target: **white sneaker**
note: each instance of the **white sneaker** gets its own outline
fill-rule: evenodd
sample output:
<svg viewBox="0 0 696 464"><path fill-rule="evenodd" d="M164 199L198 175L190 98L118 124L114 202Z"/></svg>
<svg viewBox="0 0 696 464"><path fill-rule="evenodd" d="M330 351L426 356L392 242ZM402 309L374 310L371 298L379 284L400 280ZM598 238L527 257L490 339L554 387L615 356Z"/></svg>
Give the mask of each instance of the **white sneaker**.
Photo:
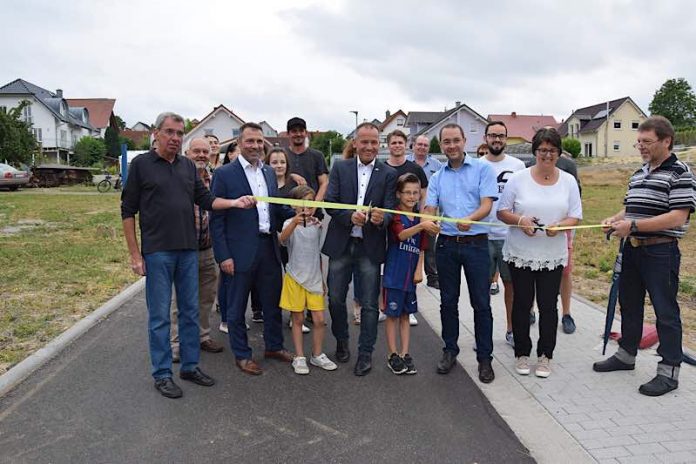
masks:
<svg viewBox="0 0 696 464"><path fill-rule="evenodd" d="M516 358L515 365L515 371L520 375L530 375L529 358L526 356L521 356Z"/></svg>
<svg viewBox="0 0 696 464"><path fill-rule="evenodd" d="M382 322L386 320L387 318L386 314L384 312L380 311L379 310L378 322Z"/></svg>
<svg viewBox="0 0 696 464"><path fill-rule="evenodd" d="M305 334L310 333L311 331L311 329L304 324L302 326L302 333ZM289 328L292 328L293 325L292 320L293 319L290 319L288 324Z"/></svg>
<svg viewBox="0 0 696 464"><path fill-rule="evenodd" d="M311 356L310 363L315 366L319 367L325 370L330 371L336 370L338 366L332 361L328 357L325 353L321 353L320 355L316 356Z"/></svg>
<svg viewBox="0 0 696 464"><path fill-rule="evenodd" d="M551 373L550 364L550 360L546 356L542 355L542 356L538 358L538 364L535 371L535 376L542 378L548 378Z"/></svg>
<svg viewBox="0 0 696 464"><path fill-rule="evenodd" d="M409 314L409 322L410 326L416 326L418 325L418 321L415 315L416 314Z"/></svg>
<svg viewBox="0 0 696 464"><path fill-rule="evenodd" d="M226 334L228 333L228 324L225 322L221 322L219 326L219 331Z"/></svg>
<svg viewBox="0 0 696 464"><path fill-rule="evenodd" d="M295 373L300 375L304 375L309 374L309 370L306 357L301 357L297 356L293 359L292 366Z"/></svg>

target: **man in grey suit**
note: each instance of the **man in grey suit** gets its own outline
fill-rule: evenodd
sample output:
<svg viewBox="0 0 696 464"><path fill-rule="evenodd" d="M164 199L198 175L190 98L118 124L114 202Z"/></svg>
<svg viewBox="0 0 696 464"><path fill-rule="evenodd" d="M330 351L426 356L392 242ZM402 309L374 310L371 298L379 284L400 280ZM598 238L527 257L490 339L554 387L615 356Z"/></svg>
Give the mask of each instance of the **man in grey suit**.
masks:
<svg viewBox="0 0 696 464"><path fill-rule="evenodd" d="M386 247L386 230L390 217L378 208L394 209L396 200L395 193L396 171L376 158L379 146L379 130L373 123L363 123L356 128L355 139L351 142L356 153L354 158L336 161L331 170L325 201L359 205L372 205L370 212L346 210L326 209L331 219L322 252L329 257L328 287L330 312L332 320L332 332L337 341L336 357L339 362L347 362L350 357L346 302L347 290L354 270L362 290L362 305L358 357L353 373L358 376L366 375L371 369L371 357L377 335L378 311L378 299L380 283L380 265L385 261Z"/></svg>

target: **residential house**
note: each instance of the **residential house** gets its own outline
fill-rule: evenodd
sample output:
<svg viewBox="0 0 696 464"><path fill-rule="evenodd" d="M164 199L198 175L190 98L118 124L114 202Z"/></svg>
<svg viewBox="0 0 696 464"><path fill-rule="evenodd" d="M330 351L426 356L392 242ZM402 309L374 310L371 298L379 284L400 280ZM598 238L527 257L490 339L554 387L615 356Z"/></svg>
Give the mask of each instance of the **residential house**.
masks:
<svg viewBox="0 0 696 464"><path fill-rule="evenodd" d="M385 114L385 120L379 126L380 148L387 148L387 136L396 129L400 130L408 136L409 134L409 129L405 125L407 115L400 109L393 114L392 115L388 109Z"/></svg>
<svg viewBox="0 0 696 464"><path fill-rule="evenodd" d="M217 136L221 141L236 138L239 134L239 128L246 122L222 104L221 105L214 107L212 111L196 124L194 128L184 135L182 147L182 152L185 152L189 145L191 140L198 137L203 137L210 134Z"/></svg>
<svg viewBox="0 0 696 464"><path fill-rule="evenodd" d="M263 121L258 124L261 126L263 130L262 130L264 137L269 138L275 138L279 136L278 132L266 121Z"/></svg>
<svg viewBox="0 0 696 464"><path fill-rule="evenodd" d="M143 146L146 142L150 143L150 138L151 134L149 130L139 130L125 129L120 131L119 135L125 138L131 140L135 144L138 149Z"/></svg>
<svg viewBox="0 0 696 464"><path fill-rule="evenodd" d="M140 121L133 125L130 130L135 131L149 131L153 128L150 126Z"/></svg>
<svg viewBox="0 0 696 464"><path fill-rule="evenodd" d="M424 135L431 139L437 137L439 141L439 132L442 127L450 123L455 123L461 126L464 132L466 138L465 151L470 152L475 152L476 148L482 143L487 119L483 116L465 104L457 101L454 108L441 112L410 112L406 120L405 125L409 130L409 142L411 143L419 136Z"/></svg>
<svg viewBox="0 0 696 464"><path fill-rule="evenodd" d="M107 127L111 127L114 129L119 129L113 110L116 99L98 98L76 98L74 99L65 99L70 107L82 107L87 108L89 115L89 121L92 126L99 131L99 137L104 137Z"/></svg>
<svg viewBox="0 0 696 464"><path fill-rule="evenodd" d="M535 115L520 115L513 111L511 114L492 114L488 115L488 121L501 121L506 125L508 134L507 141L508 146L522 143L531 142L533 137L538 130L545 127L549 127L558 128L559 124L553 116Z"/></svg>
<svg viewBox="0 0 696 464"><path fill-rule="evenodd" d="M61 89L52 92L22 79L17 79L0 87L0 108L6 110L16 107L25 100L31 103L23 109L23 120L31 125L32 131L40 145L43 155L47 158L47 162L56 163L69 162L69 156L73 153L75 143L84 136L99 136L99 131L90 124L90 112L86 106L70 106L64 97Z"/></svg>
<svg viewBox="0 0 696 464"><path fill-rule="evenodd" d="M582 154L589 157L596 156L620 156L636 154L632 146L636 140L638 126L648 117L629 96L618 99L593 105L575 110L559 127L560 136L576 138L581 142Z"/></svg>

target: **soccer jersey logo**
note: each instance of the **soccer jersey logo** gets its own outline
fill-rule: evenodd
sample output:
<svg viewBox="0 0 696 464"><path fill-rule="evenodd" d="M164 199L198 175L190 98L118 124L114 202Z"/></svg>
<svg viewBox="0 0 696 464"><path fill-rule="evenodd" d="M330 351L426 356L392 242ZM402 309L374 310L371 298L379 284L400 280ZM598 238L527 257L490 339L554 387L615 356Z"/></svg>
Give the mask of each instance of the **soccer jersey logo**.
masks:
<svg viewBox="0 0 696 464"><path fill-rule="evenodd" d="M389 309L393 311L396 311L398 307L398 306L397 302L391 301L393 302L389 302Z"/></svg>

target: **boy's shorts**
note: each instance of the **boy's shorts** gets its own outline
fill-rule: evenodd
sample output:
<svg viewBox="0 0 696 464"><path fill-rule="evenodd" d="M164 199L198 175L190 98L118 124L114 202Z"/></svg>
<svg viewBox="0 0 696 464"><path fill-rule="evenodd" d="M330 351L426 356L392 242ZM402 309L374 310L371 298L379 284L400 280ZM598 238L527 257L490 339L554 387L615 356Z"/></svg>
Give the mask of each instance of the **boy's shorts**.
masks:
<svg viewBox="0 0 696 464"><path fill-rule="evenodd" d="M492 279L495 275L496 271L500 271L500 276L503 282L511 282L512 280L511 274L507 263L503 259L502 251L505 241L506 240L489 240L488 243L490 263L489 276Z"/></svg>
<svg viewBox="0 0 696 464"><path fill-rule="evenodd" d="M417 312L417 300L416 293L400 290L388 288L383 288L384 308L384 314L390 317L399 317L403 314L413 314Z"/></svg>
<svg viewBox="0 0 696 464"><path fill-rule="evenodd" d="M323 311L325 308L324 295L310 292L295 281L290 275L286 273L283 280L283 284L279 306L285 310L293 312L301 312L307 309L311 311Z"/></svg>

